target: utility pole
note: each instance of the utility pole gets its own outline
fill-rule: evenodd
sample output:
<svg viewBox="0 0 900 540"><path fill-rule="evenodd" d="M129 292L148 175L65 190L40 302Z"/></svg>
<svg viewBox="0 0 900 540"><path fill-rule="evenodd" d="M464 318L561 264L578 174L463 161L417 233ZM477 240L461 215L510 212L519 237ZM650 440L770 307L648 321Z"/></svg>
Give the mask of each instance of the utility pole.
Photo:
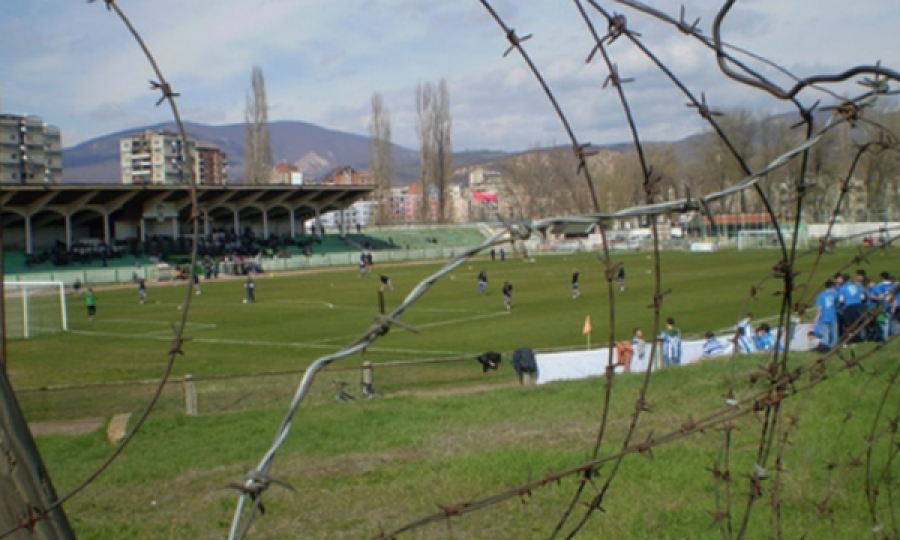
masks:
<svg viewBox="0 0 900 540"><path fill-rule="evenodd" d="M67 540L76 538L63 509L59 507L44 515L40 513L57 501L57 495L8 378L8 362L6 345L7 335L6 330L3 249L3 239L0 231L0 535L19 529L5 538L12 540Z"/></svg>

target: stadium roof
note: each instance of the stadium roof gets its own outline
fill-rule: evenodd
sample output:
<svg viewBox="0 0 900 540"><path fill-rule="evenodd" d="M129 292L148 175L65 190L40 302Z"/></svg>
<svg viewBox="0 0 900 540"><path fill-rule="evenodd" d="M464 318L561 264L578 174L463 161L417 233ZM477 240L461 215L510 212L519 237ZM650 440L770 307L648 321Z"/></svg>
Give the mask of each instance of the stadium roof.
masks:
<svg viewBox="0 0 900 540"><path fill-rule="evenodd" d="M155 185L90 185L82 184L30 185L0 185L0 213L3 225L20 221L26 216L57 215L60 223L66 215L73 216L83 212L94 214L99 219L103 213L116 219L139 219L147 210L162 204L176 208L181 219L187 220L191 201L190 190L185 186ZM238 212L242 220L255 220L266 210L269 218L283 217L292 209L298 221L305 221L320 213L347 207L371 192L375 186L220 185L222 186L197 186L197 197L200 209L213 218L230 219L234 212Z"/></svg>
<svg viewBox="0 0 900 540"><path fill-rule="evenodd" d="M2 184L0 188L0 224L4 229L23 227L30 247L32 232L43 227L97 225L105 229L108 240L110 222L118 221L140 223L165 211L168 219L177 215L179 222L186 223L190 218L191 194L187 186L160 185L58 184ZM197 199L201 212L215 222L248 224L287 219L293 213L295 223L301 223L324 213L349 207L375 189L370 185L322 186L267 185L204 185L196 187Z"/></svg>

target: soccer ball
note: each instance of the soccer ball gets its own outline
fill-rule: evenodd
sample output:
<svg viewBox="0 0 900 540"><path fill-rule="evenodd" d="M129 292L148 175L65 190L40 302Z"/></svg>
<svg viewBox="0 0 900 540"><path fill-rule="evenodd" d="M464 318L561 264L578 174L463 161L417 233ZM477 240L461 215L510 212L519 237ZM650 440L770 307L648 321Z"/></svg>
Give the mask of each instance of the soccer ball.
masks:
<svg viewBox="0 0 900 540"><path fill-rule="evenodd" d="M245 297L245 299L243 299L243 303L246 303L244 304L248 303L248 301Z"/></svg>
<svg viewBox="0 0 900 540"><path fill-rule="evenodd" d="M183 310L183 307L180 303L177 307L178 312Z"/></svg>

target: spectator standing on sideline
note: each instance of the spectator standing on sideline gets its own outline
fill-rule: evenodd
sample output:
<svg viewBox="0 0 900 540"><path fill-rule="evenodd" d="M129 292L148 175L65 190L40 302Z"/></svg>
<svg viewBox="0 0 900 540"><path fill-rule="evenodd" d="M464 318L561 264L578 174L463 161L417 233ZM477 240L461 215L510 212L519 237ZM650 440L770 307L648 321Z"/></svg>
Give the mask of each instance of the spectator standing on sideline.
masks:
<svg viewBox="0 0 900 540"><path fill-rule="evenodd" d="M715 336L714 332L710 331L706 333L707 341L703 344L702 355L705 356L711 356L724 354L726 348L718 340Z"/></svg>
<svg viewBox="0 0 900 540"><path fill-rule="evenodd" d="M494 261L496 260L496 252L494 248L491 248L490 253L491 260Z"/></svg>
<svg viewBox="0 0 900 540"><path fill-rule="evenodd" d="M84 295L87 312L89 319L92 323L96 314L96 301L93 289L89 287Z"/></svg>
<svg viewBox="0 0 900 540"><path fill-rule="evenodd" d="M878 319L880 326L882 340L886 340L893 334L892 325L893 318L896 307L896 299L892 292L895 284L893 278L889 272L883 271L880 275L881 281L870 287L869 294L870 298L875 304L883 308L883 313Z"/></svg>
<svg viewBox="0 0 900 540"><path fill-rule="evenodd" d="M380 291L384 291L386 287L393 291L394 289L392 281L388 276L384 275L379 275L379 277L381 282Z"/></svg>
<svg viewBox="0 0 900 540"><path fill-rule="evenodd" d="M621 265L617 273L617 279L620 290L620 292L625 292L625 272L624 265Z"/></svg>
<svg viewBox="0 0 900 540"><path fill-rule="evenodd" d="M571 285L572 298L575 299L579 298L581 294L579 280L580 274L577 268L573 268L572 278Z"/></svg>
<svg viewBox="0 0 900 540"><path fill-rule="evenodd" d="M138 283L139 299L140 304L144 304L146 300L146 284L144 279L139 279Z"/></svg>
<svg viewBox="0 0 900 540"><path fill-rule="evenodd" d="M745 318L738 322L738 328L742 328L744 331L744 335L751 339L755 336L755 329L753 325L753 317L752 313L748 312L745 317Z"/></svg>
<svg viewBox="0 0 900 540"><path fill-rule="evenodd" d="M504 304L506 309L511 309L512 302L512 298L513 286L509 280L504 282L502 289L502 293L504 298Z"/></svg>
<svg viewBox="0 0 900 540"><path fill-rule="evenodd" d="M81 279L76 278L73 283L72 287L74 292L77 296L81 294L82 284L80 280Z"/></svg>
<svg viewBox="0 0 900 540"><path fill-rule="evenodd" d="M504 261L505 261L505 251L502 247L501 249L500 247L499 252L501 262Z"/></svg>
<svg viewBox="0 0 900 540"><path fill-rule="evenodd" d="M681 334L679 329L675 327L675 322L673 318L669 317L666 321L666 329L660 334L659 338L662 343L663 366L667 367L680 364L682 348L681 339Z"/></svg>
<svg viewBox="0 0 900 540"><path fill-rule="evenodd" d="M640 371L646 371L649 367L647 360L647 344L643 337L643 333L641 328L635 328L633 334L632 341L633 355L630 368L631 372Z"/></svg>
<svg viewBox="0 0 900 540"><path fill-rule="evenodd" d="M819 344L824 348L830 349L834 347L837 342L838 334L838 316L837 311L838 295L834 288L835 282L829 279L824 282L824 290L818 294L816 300L817 312L813 331L815 335L819 337Z"/></svg>
<svg viewBox="0 0 900 540"><path fill-rule="evenodd" d="M248 276L245 284L246 294L245 303L251 303L255 302L255 289L256 285L252 277Z"/></svg>
<svg viewBox="0 0 900 540"><path fill-rule="evenodd" d="M743 326L739 326L736 330L734 338L736 350L740 353L749 354L755 352L755 347L753 337L748 335L747 332Z"/></svg>
<svg viewBox="0 0 900 540"><path fill-rule="evenodd" d="M486 295L487 287L488 280L486 270L482 269L479 273L477 278L478 284L479 293L482 295Z"/></svg>

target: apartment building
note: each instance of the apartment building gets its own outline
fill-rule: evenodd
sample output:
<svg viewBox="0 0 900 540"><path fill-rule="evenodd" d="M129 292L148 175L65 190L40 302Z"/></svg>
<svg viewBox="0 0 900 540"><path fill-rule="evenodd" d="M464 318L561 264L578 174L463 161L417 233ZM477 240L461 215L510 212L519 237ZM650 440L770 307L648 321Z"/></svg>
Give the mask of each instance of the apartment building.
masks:
<svg viewBox="0 0 900 540"><path fill-rule="evenodd" d="M61 182L63 169L61 134L59 128L45 124L40 117L31 115L0 114L0 183L9 184L56 184Z"/></svg>

